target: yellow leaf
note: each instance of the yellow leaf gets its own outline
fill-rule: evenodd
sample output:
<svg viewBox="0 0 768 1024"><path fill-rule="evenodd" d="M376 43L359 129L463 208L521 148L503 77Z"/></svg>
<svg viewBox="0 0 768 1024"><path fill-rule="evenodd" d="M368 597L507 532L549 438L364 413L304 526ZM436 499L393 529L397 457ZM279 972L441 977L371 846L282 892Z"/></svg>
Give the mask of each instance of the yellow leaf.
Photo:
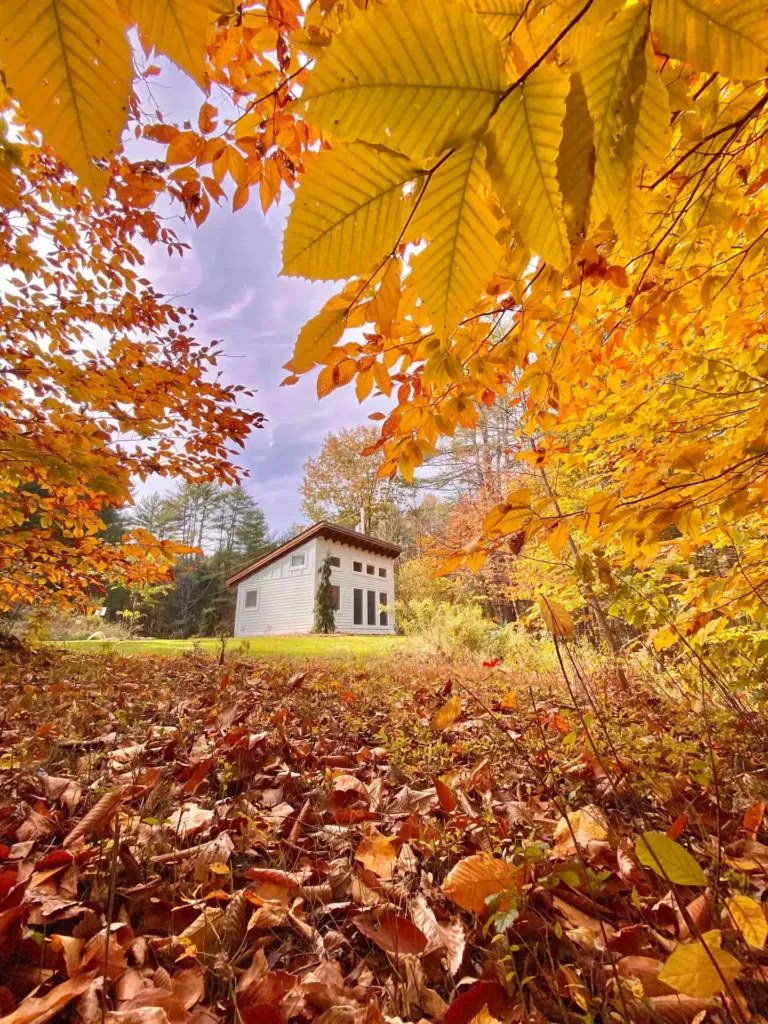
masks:
<svg viewBox="0 0 768 1024"><path fill-rule="evenodd" d="M442 890L452 901L465 910L480 914L487 910L487 899L504 891L517 887L519 873L513 864L492 857L486 854L478 854L465 858L457 863L443 882Z"/></svg>
<svg viewBox="0 0 768 1024"><path fill-rule="evenodd" d="M572 637L574 633L574 625L572 616L563 605L551 598L543 597L539 601L540 611L547 627L553 635L563 637Z"/></svg>
<svg viewBox="0 0 768 1024"><path fill-rule="evenodd" d="M543 65L505 99L492 119L485 141L488 148L487 165L502 206L525 243L554 267L563 270L571 260L557 173L558 150L562 139L567 94L569 89L568 77L555 66Z"/></svg>
<svg viewBox="0 0 768 1024"><path fill-rule="evenodd" d="M658 979L681 993L695 998L708 999L722 991L724 987L724 981L731 982L737 977L741 970L742 965L736 958L721 949L721 933L717 929L702 934L701 940L681 946L671 955L658 974ZM717 964L718 971L712 962L713 958Z"/></svg>
<svg viewBox="0 0 768 1024"><path fill-rule="evenodd" d="M18 99L25 115L62 160L69 165L93 195L100 196L106 188L110 172L95 165L94 160L105 161L118 151L126 119L132 72L131 57L123 19L115 6L71 0L6 0L2 6L2 26L0 30L0 62L9 88Z"/></svg>
<svg viewBox="0 0 768 1024"><path fill-rule="evenodd" d="M642 46L648 30L648 7L639 3L622 9L594 38L594 43L579 56L579 67L589 110L593 123L596 160L590 217L591 230L595 230L612 211L626 207L632 156L632 141L636 120L632 107L638 90L630 88L628 77L631 60Z"/></svg>
<svg viewBox="0 0 768 1024"><path fill-rule="evenodd" d="M571 75L563 125L563 134L557 157L557 174L563 200L563 211L571 240L579 240L584 236L594 175L594 150L593 127L580 74L576 72Z"/></svg>
<svg viewBox="0 0 768 1024"><path fill-rule="evenodd" d="M389 839L380 833L375 828L371 828L365 835L355 851L355 859L379 877L383 879L391 879L397 860L397 851Z"/></svg>
<svg viewBox="0 0 768 1024"><path fill-rule="evenodd" d="M478 0L473 5L475 12L481 16L493 34L502 40L506 39L521 20L527 6L526 0Z"/></svg>
<svg viewBox="0 0 768 1024"><path fill-rule="evenodd" d="M207 30L215 15L209 0L117 0L129 19L136 23L141 35L153 45L157 51L164 53L180 67L191 75L200 86L204 87L205 47ZM233 13L236 7L234 0L230 0L229 6Z"/></svg>
<svg viewBox="0 0 768 1024"><path fill-rule="evenodd" d="M718 72L732 79L750 79L762 77L768 64L768 19L764 5L758 0L728 0L727 4L719 0L654 0L652 7L652 25L659 38L661 52L688 63L701 72Z"/></svg>
<svg viewBox="0 0 768 1024"><path fill-rule="evenodd" d="M329 47L319 57L296 104L312 124L335 134L339 139L378 143L414 157L436 155L448 147L459 145L480 130L496 105L504 83L503 60L500 46L480 17L463 7L438 0L400 0L349 20Z"/></svg>
<svg viewBox="0 0 768 1024"><path fill-rule="evenodd" d="M566 817L560 818L556 826L554 836L556 844L570 847L574 846L574 836L578 847L583 847L589 842L595 840L600 841L606 839L608 834L608 823L604 813L598 806L589 804L574 812L568 813ZM578 852L577 848L571 852Z"/></svg>
<svg viewBox="0 0 768 1024"><path fill-rule="evenodd" d="M509 710L514 710L517 706L517 695L515 691L508 691L501 699L500 704L502 708Z"/></svg>
<svg viewBox="0 0 768 1024"><path fill-rule="evenodd" d="M763 906L745 895L739 894L725 900L725 905L736 927L740 931L748 945L761 949L765 946L768 935L768 923L764 911Z"/></svg>
<svg viewBox="0 0 768 1024"><path fill-rule="evenodd" d="M502 250L496 239L499 223L488 207L485 196L490 183L485 168L485 146L479 142L471 142L450 155L436 170L428 182L416 210L410 229L411 236L427 236L429 243L425 250L412 259L412 281L430 316L436 332L441 338L452 333L484 288L501 260Z"/></svg>
<svg viewBox="0 0 768 1024"><path fill-rule="evenodd" d="M17 209L21 207L21 201L18 190L17 179L10 170L0 165L0 207L7 209Z"/></svg>
<svg viewBox="0 0 768 1024"><path fill-rule="evenodd" d="M657 874L675 884L695 886L707 886L706 876L695 858L679 844L661 833L652 831L648 832L637 838L635 849L638 858L643 865L650 868Z"/></svg>
<svg viewBox="0 0 768 1024"><path fill-rule="evenodd" d="M405 186L422 173L417 165L404 157L362 144L354 144L323 153L306 174L292 204L283 242L283 274L318 280L344 279L367 270L383 259L395 245L414 203L417 189L405 196Z"/></svg>
<svg viewBox="0 0 768 1024"><path fill-rule="evenodd" d="M313 364L325 358L344 332L346 321L346 310L342 308L330 308L326 307L307 322L299 333L291 363L290 368L300 373L310 369Z"/></svg>
<svg viewBox="0 0 768 1024"><path fill-rule="evenodd" d="M460 715L462 710L462 706L460 697L456 696L449 699L433 716L430 723L431 730L439 732L443 731L453 725Z"/></svg>
<svg viewBox="0 0 768 1024"><path fill-rule="evenodd" d="M202 141L199 135L190 130L178 133L170 143L166 155L166 163L170 165L177 164L185 164L194 159L200 148Z"/></svg>
<svg viewBox="0 0 768 1024"><path fill-rule="evenodd" d="M324 367L318 375L316 385L318 398L322 399L332 392L337 386L334 376L335 365L330 365Z"/></svg>

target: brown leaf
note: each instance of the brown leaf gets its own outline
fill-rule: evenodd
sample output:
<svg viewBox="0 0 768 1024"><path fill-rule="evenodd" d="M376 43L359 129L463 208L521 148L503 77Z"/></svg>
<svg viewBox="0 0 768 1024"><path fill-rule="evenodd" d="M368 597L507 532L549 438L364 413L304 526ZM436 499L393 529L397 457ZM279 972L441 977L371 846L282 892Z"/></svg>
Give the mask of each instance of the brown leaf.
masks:
<svg viewBox="0 0 768 1024"><path fill-rule="evenodd" d="M88 813L80 820L66 837L62 845L67 848L73 845L79 840L94 830L106 824L117 812L123 801L125 793L125 789L118 789L104 795Z"/></svg>
<svg viewBox="0 0 768 1024"><path fill-rule="evenodd" d="M203 999L205 991L203 970L200 966L196 966L178 971L173 975L171 982L173 991L187 1010L191 1009L195 1004Z"/></svg>
<svg viewBox="0 0 768 1024"><path fill-rule="evenodd" d="M639 980L643 987L643 994L648 997L674 994L674 990L663 982L659 981L657 976L663 965L663 961L644 956L625 956L620 959L617 964L618 973L623 977Z"/></svg>
<svg viewBox="0 0 768 1024"><path fill-rule="evenodd" d="M369 914L361 914L354 918L353 922L360 932L381 948L388 952L400 955L417 955L425 951L429 942L422 931L406 918L393 912L385 911L375 918Z"/></svg>
<svg viewBox="0 0 768 1024"><path fill-rule="evenodd" d="M0 1024L43 1024L61 1011L74 999L81 995L90 985L98 972L92 971L87 973L71 978L54 988L42 997L28 996L12 1013L0 1018Z"/></svg>
<svg viewBox="0 0 768 1024"><path fill-rule="evenodd" d="M438 921L423 893L419 893L413 900L410 907L410 912L413 922L428 939L427 953L437 949L444 953L451 975L456 975L463 961L466 944L464 924L456 917L446 924Z"/></svg>

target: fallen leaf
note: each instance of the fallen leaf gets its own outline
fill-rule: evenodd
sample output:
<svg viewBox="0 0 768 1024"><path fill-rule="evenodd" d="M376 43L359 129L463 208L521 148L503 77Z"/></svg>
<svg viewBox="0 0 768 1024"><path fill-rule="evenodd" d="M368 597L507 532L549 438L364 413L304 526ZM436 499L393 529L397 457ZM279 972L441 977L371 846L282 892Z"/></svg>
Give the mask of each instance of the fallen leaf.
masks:
<svg viewBox="0 0 768 1024"><path fill-rule="evenodd" d="M707 877L694 857L680 845L659 832L646 832L637 838L635 848L637 857L643 865L650 868L657 874L675 884L695 886L707 886Z"/></svg>
<svg viewBox="0 0 768 1024"><path fill-rule="evenodd" d="M700 940L680 946L671 955L658 975L658 979L679 992L695 998L708 999L724 990L725 984L734 980L741 973L742 965L735 957L720 948L721 940L721 931L712 930L703 934Z"/></svg>
<svg viewBox="0 0 768 1024"><path fill-rule="evenodd" d="M381 948L388 952L401 955L418 955L427 948L428 942L423 932L406 918L393 912L385 911L375 918L369 914L359 915L352 920L360 932Z"/></svg>
<svg viewBox="0 0 768 1024"><path fill-rule="evenodd" d="M763 906L745 895L739 894L728 898L725 902L725 906L735 925L748 945L761 949L765 946L768 935L768 923L764 911Z"/></svg>
<svg viewBox="0 0 768 1024"><path fill-rule="evenodd" d="M456 864L443 882L442 891L459 906L466 910L479 914L484 913L487 909L487 899L506 890L516 888L519 878L519 870L513 865L485 854L477 854L463 859Z"/></svg>
<svg viewBox="0 0 768 1024"><path fill-rule="evenodd" d="M365 835L355 851L355 859L379 877L383 879L391 879L398 857L397 851L389 839L380 833L375 828L371 828Z"/></svg>
<svg viewBox="0 0 768 1024"><path fill-rule="evenodd" d="M461 714L462 708L461 700L457 695L449 699L433 716L430 722L430 730L440 732L449 728L457 721Z"/></svg>
<svg viewBox="0 0 768 1024"><path fill-rule="evenodd" d="M74 999L81 995L90 985L97 973L95 970L90 972L71 978L50 990L46 995L39 997L33 995L27 996L13 1012L0 1019L0 1024L43 1024L61 1011Z"/></svg>

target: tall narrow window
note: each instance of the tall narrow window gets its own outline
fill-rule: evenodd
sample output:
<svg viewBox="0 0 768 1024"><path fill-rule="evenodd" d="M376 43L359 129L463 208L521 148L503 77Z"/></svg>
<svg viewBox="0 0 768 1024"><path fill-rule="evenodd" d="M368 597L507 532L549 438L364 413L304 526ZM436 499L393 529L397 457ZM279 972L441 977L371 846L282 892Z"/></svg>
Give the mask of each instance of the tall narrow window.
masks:
<svg viewBox="0 0 768 1024"><path fill-rule="evenodd" d="M376 591L367 591L367 622L371 627L376 625Z"/></svg>
<svg viewBox="0 0 768 1024"><path fill-rule="evenodd" d="M354 589L353 594L353 621L354 625L363 625L363 589Z"/></svg>
<svg viewBox="0 0 768 1024"><path fill-rule="evenodd" d="M335 585L331 585L332 604L334 611L340 611L340 587Z"/></svg>
<svg viewBox="0 0 768 1024"><path fill-rule="evenodd" d="M379 620L380 626L388 627L388 616L386 608L388 601L386 593L380 593L379 598L380 609Z"/></svg>

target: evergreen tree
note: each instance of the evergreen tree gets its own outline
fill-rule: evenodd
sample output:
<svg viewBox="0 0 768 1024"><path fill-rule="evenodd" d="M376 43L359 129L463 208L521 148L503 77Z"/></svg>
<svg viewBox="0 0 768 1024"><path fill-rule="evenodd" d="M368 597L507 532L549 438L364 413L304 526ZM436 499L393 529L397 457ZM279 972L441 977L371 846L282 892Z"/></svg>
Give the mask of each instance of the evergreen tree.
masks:
<svg viewBox="0 0 768 1024"><path fill-rule="evenodd" d="M335 633L335 617L333 591L331 583L331 570L330 555L326 555L318 571L320 579L316 594L314 614L315 618L314 625L314 633Z"/></svg>

